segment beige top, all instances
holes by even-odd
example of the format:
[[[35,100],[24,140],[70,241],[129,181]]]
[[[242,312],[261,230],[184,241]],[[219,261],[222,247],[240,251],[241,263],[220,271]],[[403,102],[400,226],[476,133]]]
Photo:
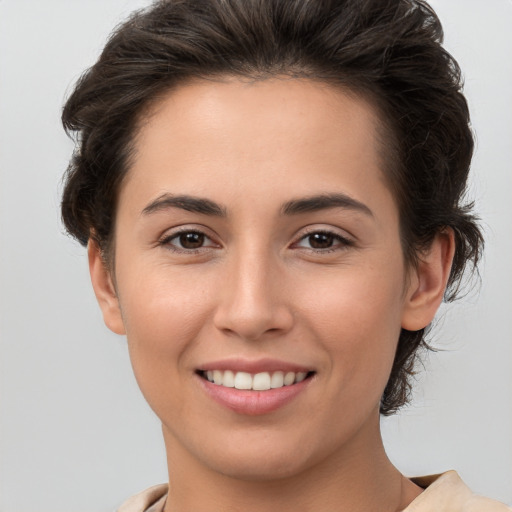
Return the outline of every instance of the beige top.
[[[402,512],[512,512],[512,508],[498,502],[472,493],[455,471],[449,471],[440,475],[413,478],[414,483],[426,489]],[[166,484],[162,484],[150,488],[130,498],[116,512],[163,512],[168,488]]]

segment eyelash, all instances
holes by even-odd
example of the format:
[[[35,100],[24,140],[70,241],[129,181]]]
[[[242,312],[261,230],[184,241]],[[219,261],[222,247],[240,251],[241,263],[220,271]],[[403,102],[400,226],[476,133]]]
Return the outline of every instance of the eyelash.
[[[328,230],[316,229],[303,234],[298,240],[291,245],[291,247],[308,251],[318,254],[324,254],[333,252],[343,250],[354,245],[353,241],[334,232]],[[189,254],[193,254],[201,252],[212,247],[218,247],[206,233],[198,229],[190,229],[184,228],[163,237],[157,244],[165,247],[173,252]],[[185,235],[197,235],[210,242],[208,245],[201,244],[198,248],[191,248],[177,247],[172,241]],[[321,235],[332,238],[334,242],[338,244],[325,248],[303,247],[298,244],[305,240],[315,235]]]
[[[319,254],[323,254],[330,253],[337,251],[343,250],[354,245],[354,242],[350,239],[343,236],[335,232],[323,229],[313,229],[302,236],[292,245],[297,246],[301,242],[308,239],[314,235],[323,235],[328,237],[332,237],[334,243],[338,244],[325,248],[303,247],[298,246],[302,249]]]
[[[165,236],[159,240],[158,244],[174,252],[178,253],[193,254],[198,253],[202,251],[211,247],[215,247],[216,245],[208,235],[202,231],[198,229],[183,228],[179,230]],[[178,247],[172,243],[173,240],[178,239],[182,236],[190,234],[193,235],[198,235],[209,241],[211,243],[208,245],[202,245],[197,248],[188,248]]]

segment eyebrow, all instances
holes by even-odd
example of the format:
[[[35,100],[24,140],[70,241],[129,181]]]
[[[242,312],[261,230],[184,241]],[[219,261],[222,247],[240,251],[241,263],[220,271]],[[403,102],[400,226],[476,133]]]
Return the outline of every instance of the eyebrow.
[[[361,212],[372,217],[373,214],[369,207],[345,194],[335,193],[337,194],[323,194],[292,200],[287,202],[281,207],[281,215],[296,215],[304,213],[313,212],[331,208],[342,208]],[[219,217],[226,217],[227,213],[226,209],[217,203],[209,199],[186,195],[175,195],[164,193],[146,206],[142,211],[143,216],[171,208],[177,208],[196,213]]]
[[[318,211],[331,208],[340,208],[357,211],[369,216],[373,218],[373,213],[369,207],[363,203],[347,195],[339,193],[333,194],[323,194],[292,200],[284,204],[281,211],[285,215],[295,215],[305,213]]]
[[[219,217],[226,217],[226,210],[218,204],[208,199],[186,195],[174,195],[166,193],[160,196],[146,206],[142,211],[143,216],[171,208],[177,208],[196,213]]]

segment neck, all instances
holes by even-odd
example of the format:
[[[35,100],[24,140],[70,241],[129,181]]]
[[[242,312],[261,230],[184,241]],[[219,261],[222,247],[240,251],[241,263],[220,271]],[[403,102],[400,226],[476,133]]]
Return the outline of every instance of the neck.
[[[385,512],[397,512],[403,510],[422,490],[404,477],[390,462],[384,450],[378,420],[366,432],[360,431],[354,439],[338,453],[330,454],[322,460],[293,475],[272,479],[242,479],[215,470],[204,465],[183,448],[164,426],[164,436],[168,456],[169,478],[169,496],[164,512],[190,512],[200,510],[212,512],[266,512],[277,507],[282,512],[338,512],[342,511],[359,512],[374,510]]]

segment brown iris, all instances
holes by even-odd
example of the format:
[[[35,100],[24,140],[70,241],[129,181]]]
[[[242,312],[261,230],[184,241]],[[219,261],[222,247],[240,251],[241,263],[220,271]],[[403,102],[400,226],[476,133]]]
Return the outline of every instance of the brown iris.
[[[201,247],[204,245],[205,235],[201,233],[195,232],[187,232],[179,235],[179,241],[181,246],[186,249],[196,249]]]
[[[308,240],[311,247],[315,249],[324,249],[329,248],[333,246],[335,237],[331,234],[325,233],[315,233],[308,236]]]

